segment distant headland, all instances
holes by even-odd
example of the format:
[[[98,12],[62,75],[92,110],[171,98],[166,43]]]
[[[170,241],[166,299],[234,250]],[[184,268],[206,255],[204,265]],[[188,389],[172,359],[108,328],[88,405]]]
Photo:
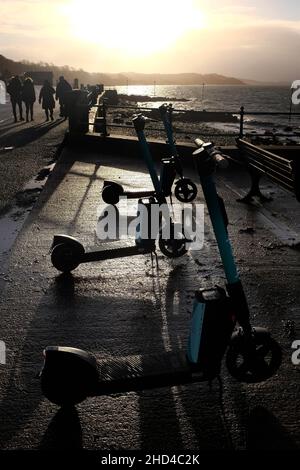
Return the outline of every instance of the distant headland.
[[[0,77],[6,79],[15,74],[21,75],[30,71],[53,71],[54,80],[57,80],[60,75],[64,75],[67,80],[72,81],[77,78],[80,83],[94,85],[102,82],[106,86],[147,85],[181,85],[200,85],[204,84],[211,85],[245,85],[246,81],[231,77],[228,77],[218,74],[181,73],[177,74],[149,74],[129,72],[119,73],[93,73],[67,66],[58,66],[51,63],[42,62],[36,63],[28,61],[15,61],[7,58],[0,54]]]

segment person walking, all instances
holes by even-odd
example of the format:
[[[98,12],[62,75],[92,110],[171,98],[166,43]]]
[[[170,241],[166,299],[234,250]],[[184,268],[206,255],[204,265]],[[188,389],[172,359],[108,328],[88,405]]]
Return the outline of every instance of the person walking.
[[[53,121],[53,110],[55,107],[55,102],[54,97],[55,91],[53,87],[50,84],[48,80],[45,80],[43,85],[40,91],[39,98],[39,103],[42,103],[42,107],[45,111],[46,117],[46,121],[49,121],[49,114],[52,121]]]
[[[55,95],[56,100],[59,100],[60,108],[60,116],[65,118],[65,120],[68,116],[68,111],[67,107],[68,101],[68,93],[72,91],[72,88],[70,84],[65,80],[63,76],[59,76],[59,81],[56,88],[56,97]]]
[[[33,81],[30,77],[27,77],[24,82],[22,92],[22,100],[23,100],[25,104],[26,114],[26,122],[30,121],[29,120],[29,114],[30,112],[31,121],[33,121],[33,107],[34,103],[36,100],[36,96]]]
[[[24,121],[23,115],[22,102],[22,83],[18,75],[11,77],[7,87],[7,92],[9,93],[12,106],[12,109],[14,117],[14,121],[17,122],[17,104],[19,109],[20,121]]]

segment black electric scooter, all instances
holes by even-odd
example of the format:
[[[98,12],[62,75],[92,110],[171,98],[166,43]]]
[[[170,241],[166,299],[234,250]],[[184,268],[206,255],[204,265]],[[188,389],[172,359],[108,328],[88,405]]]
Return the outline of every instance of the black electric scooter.
[[[126,246],[121,242],[119,242],[120,246],[108,249],[103,249],[95,251],[86,252],[83,245],[75,238],[71,236],[62,234],[59,234],[54,236],[52,245],[50,251],[51,257],[51,261],[54,267],[61,272],[68,273],[77,268],[80,264],[105,260],[110,259],[127,257],[137,255],[151,254],[150,255],[156,254],[156,242],[155,238],[136,238],[136,244],[132,246]],[[151,205],[155,202],[149,199],[150,200],[139,200],[138,204],[139,210],[142,204],[150,216],[151,211]],[[115,246],[118,242],[114,242]]]
[[[158,108],[162,119],[167,137],[167,143],[169,147],[171,156],[161,160],[161,168],[159,182],[159,194],[155,182],[156,178],[153,176],[156,172],[154,162],[152,158],[146,161],[148,169],[154,188],[152,191],[125,191],[122,185],[108,180],[104,181],[102,192],[103,201],[109,204],[117,204],[122,196],[129,199],[154,196],[157,197],[161,194],[165,198],[172,195],[172,186],[178,173],[179,179],[175,184],[174,194],[180,202],[191,202],[196,198],[197,192],[197,186],[188,178],[184,178],[182,169],[173,134],[172,118],[173,106],[164,104]],[[157,121],[150,118],[146,118],[150,121]]]
[[[139,204],[138,212],[141,212],[142,205],[147,218],[147,227],[151,227],[151,216],[152,212],[151,207],[156,204],[160,206],[164,204],[168,214],[169,234],[165,235],[163,230],[162,217],[159,222],[157,233],[147,233],[147,238],[137,237],[135,245],[128,247],[121,246],[117,248],[100,250],[90,252],[86,252],[83,245],[76,238],[63,234],[55,235],[53,241],[51,249],[51,260],[54,267],[61,272],[70,272],[83,263],[93,262],[144,254],[155,253],[156,247],[156,238],[158,237],[159,248],[165,256],[172,258],[177,258],[187,253],[186,244],[189,240],[184,237],[175,227],[170,214],[166,198],[161,189],[161,182],[158,177],[144,132],[145,125],[148,119],[141,115],[134,117],[133,121],[138,137],[142,154],[147,165],[154,185],[156,197],[152,196],[148,198],[139,199]],[[140,228],[140,232],[143,233],[143,228]]]
[[[125,191],[121,184],[107,180],[103,181],[102,198],[105,203],[114,205],[118,203],[121,197],[125,197],[129,199],[133,199],[149,197],[154,197],[161,200],[172,195],[172,186],[175,180],[176,172],[175,163],[172,158],[164,158],[161,162],[161,167],[160,176],[158,177],[153,159],[151,158],[145,158],[145,151],[142,146],[142,156],[148,169],[154,189],[146,191]],[[133,119],[133,123],[136,131],[137,132],[136,122],[138,125],[138,119]],[[152,119],[143,117],[144,120],[151,121],[156,121]],[[142,115],[140,113],[137,117]]]
[[[184,177],[183,170],[180,160],[176,145],[175,146],[176,142],[174,138],[173,125],[173,109],[172,104],[164,104],[159,107],[160,113],[164,126],[167,137],[167,142],[170,149],[171,156],[171,160],[174,164],[175,169],[177,174],[179,178],[175,183],[175,187],[174,192],[175,196],[180,202],[187,203],[192,202],[196,198],[197,194],[197,187],[191,179]]]
[[[88,397],[178,385],[214,379],[219,373],[222,359],[227,348],[226,364],[230,373],[239,381],[256,382],[265,380],[275,373],[281,362],[281,349],[264,328],[253,328],[250,323],[248,305],[235,263],[228,235],[224,210],[216,190],[213,175],[216,163],[224,164],[221,154],[207,151],[211,146],[202,146],[194,152],[195,160],[227,280],[227,292],[219,287],[201,290],[196,293],[193,310],[187,351],[167,352],[161,355],[146,356],[142,355],[116,358],[97,362],[93,355],[85,351],[68,347],[48,346],[44,351],[44,364],[40,374],[42,391],[49,400],[59,405],[73,405],[82,401]],[[240,327],[233,333],[237,322]]]
[[[160,193],[164,198],[172,196],[172,186],[174,182],[176,174],[175,163],[170,159],[164,158],[161,162],[161,169],[159,181],[160,186],[158,195],[155,190],[131,191],[125,191],[122,185],[113,181],[105,180],[103,184],[102,193],[102,198],[105,203],[115,205],[119,202],[121,197],[125,197],[128,199],[135,199],[149,197],[157,197]],[[154,162],[150,165],[154,167]]]
[[[164,185],[164,177],[166,180],[165,186],[169,184],[170,180],[166,174],[159,179],[155,167],[145,135],[144,131],[146,122],[150,119],[140,114],[133,118],[133,123],[136,131],[143,157],[148,169],[154,188],[155,199],[161,208],[162,205],[166,209],[167,215],[167,223],[170,223],[170,236],[166,238],[162,236],[163,224],[163,220],[160,221],[160,225],[159,248],[165,256],[173,258],[183,256],[186,252],[186,243],[191,241],[186,238],[176,229],[171,216],[165,194],[161,189]],[[174,161],[171,162],[174,166]],[[169,187],[172,188],[172,183]]]

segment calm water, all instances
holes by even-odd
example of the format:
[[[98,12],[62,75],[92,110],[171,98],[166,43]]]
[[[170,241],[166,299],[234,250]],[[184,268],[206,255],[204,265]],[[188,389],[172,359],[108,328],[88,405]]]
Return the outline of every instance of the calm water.
[[[237,113],[242,105],[245,107],[245,112],[249,113],[254,112],[289,112],[290,108],[291,92],[289,87],[231,86],[223,86],[207,85],[203,88],[201,85],[195,86],[165,86],[159,85],[155,86],[129,86],[116,87],[119,93],[166,97],[169,101],[172,97],[188,99],[188,102],[178,102],[174,103],[174,109],[188,109],[214,111],[228,111],[233,113]],[[289,120],[288,116],[283,117],[273,116],[254,116],[250,114],[246,116],[246,130],[269,130],[275,128],[280,131],[289,124]],[[232,130],[235,126],[231,124],[218,124],[214,123],[214,127]],[[291,125],[297,129],[300,125],[300,121],[299,117],[292,117]],[[160,102],[143,104],[149,107],[156,107],[160,105]],[[292,105],[293,112],[300,112],[300,105],[296,106]]]

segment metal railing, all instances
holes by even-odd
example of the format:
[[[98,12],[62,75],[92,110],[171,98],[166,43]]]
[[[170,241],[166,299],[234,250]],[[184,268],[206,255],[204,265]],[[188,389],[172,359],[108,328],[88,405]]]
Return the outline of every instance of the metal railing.
[[[237,137],[242,138],[251,136],[252,137],[264,137],[273,135],[277,137],[289,137],[286,133],[282,133],[276,132],[276,134],[271,132],[269,134],[256,132],[249,132],[245,131],[245,118],[248,116],[277,116],[288,117],[288,122],[287,126],[291,125],[292,117],[299,117],[300,113],[259,111],[245,111],[245,107],[242,105],[238,111],[223,111],[203,110],[207,115],[217,113],[222,113],[225,115],[237,116],[237,122],[230,121],[230,124],[237,124],[237,132],[211,132],[201,131],[201,136],[220,137]],[[133,129],[133,125],[117,124],[113,122],[108,122],[108,116],[109,110],[131,110],[137,112],[149,112],[159,109],[157,108],[152,108],[135,105],[109,105],[105,99],[100,103],[92,106],[101,110],[102,127],[104,128],[103,134],[108,135],[107,128],[112,128]],[[197,132],[187,129],[178,129],[176,126],[175,134],[195,135],[199,135],[199,131]],[[203,111],[188,109],[177,109],[173,108],[174,113],[195,112],[201,113]],[[163,131],[163,128],[150,126],[146,129],[149,131]],[[89,122],[89,125],[93,126],[97,125],[97,116],[94,122]],[[214,121],[201,121],[197,121],[202,124],[208,124]],[[263,127],[264,122],[261,122],[261,127]],[[193,121],[192,124],[196,124],[198,122]],[[224,121],[224,123],[229,123],[229,121]]]

